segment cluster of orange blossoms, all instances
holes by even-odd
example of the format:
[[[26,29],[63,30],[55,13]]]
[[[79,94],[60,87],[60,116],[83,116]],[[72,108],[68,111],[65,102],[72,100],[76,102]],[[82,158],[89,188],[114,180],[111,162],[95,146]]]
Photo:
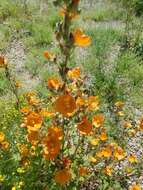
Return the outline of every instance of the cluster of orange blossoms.
[[[0,67],[5,67],[6,65],[6,59],[2,56],[0,56]]]
[[[9,144],[6,140],[5,138],[5,134],[2,132],[0,132],[0,148],[2,148],[4,150],[8,150],[9,148]]]
[[[83,91],[82,85],[84,80],[81,75],[81,69],[78,67],[70,69],[66,67],[67,71],[66,70],[64,74],[66,75],[66,82],[61,80],[54,77],[49,78],[47,82],[47,87],[55,96],[52,95],[51,100],[52,112],[50,112],[42,108],[41,109],[40,101],[33,92],[26,95],[28,103],[28,107],[22,108],[21,111],[24,115],[24,121],[21,127],[25,127],[27,129],[28,133],[27,137],[28,141],[35,145],[41,144],[43,149],[42,148],[43,157],[47,160],[55,161],[56,168],[54,172],[54,179],[57,183],[61,185],[65,185],[69,183],[72,178],[72,174],[71,167],[73,161],[73,154],[68,153],[66,157],[64,157],[64,145],[70,143],[69,148],[74,143],[74,139],[67,139],[65,139],[72,136],[65,136],[65,127],[67,127],[64,121],[68,122],[73,119],[75,119],[72,129],[78,132],[79,138],[84,139],[87,135],[87,139],[89,143],[89,147],[92,151],[98,144],[99,146],[93,154],[89,155],[89,161],[93,164],[100,162],[101,160],[105,160],[105,164],[103,168],[105,174],[109,176],[113,176],[113,166],[110,162],[106,163],[107,160],[121,161],[126,157],[126,153],[118,144],[114,143],[108,143],[107,129],[104,127],[105,117],[102,113],[99,113],[99,104],[100,104],[98,96],[89,96]],[[83,33],[81,29],[77,28],[72,32],[70,33],[71,41],[73,46],[86,47],[91,44],[91,38]],[[65,4],[60,11],[60,15],[65,18],[67,16],[71,20],[78,16],[77,10],[72,10],[69,13]],[[122,117],[124,114],[123,109],[124,103],[120,101],[115,103],[115,115]],[[78,175],[83,177],[89,173],[90,169],[82,164],[81,163],[78,171]],[[48,51],[44,51],[44,55],[48,60],[53,62],[57,61],[57,55]],[[46,116],[52,120],[49,127],[45,134],[39,133],[40,129],[45,128],[44,120]],[[21,154],[26,156],[29,152],[26,146],[21,145],[20,152]],[[128,158],[130,163],[136,163],[137,161],[136,155],[131,154]],[[125,128],[132,128],[132,126],[129,122],[125,122],[124,125]],[[81,0],[73,0],[72,2],[77,6]],[[138,185],[134,185],[130,190],[140,190],[139,188],[137,189]],[[143,118],[139,123],[141,130],[143,127]],[[74,151],[77,153],[79,144]],[[58,167],[56,163],[60,163]],[[65,143],[66,140],[69,141]]]
[[[44,138],[43,142],[44,146],[44,150],[43,154],[46,159],[51,160],[55,159],[59,153],[61,148],[61,141],[63,137],[63,133],[62,128],[56,127],[51,127],[49,128],[48,129],[48,133],[46,137]]]

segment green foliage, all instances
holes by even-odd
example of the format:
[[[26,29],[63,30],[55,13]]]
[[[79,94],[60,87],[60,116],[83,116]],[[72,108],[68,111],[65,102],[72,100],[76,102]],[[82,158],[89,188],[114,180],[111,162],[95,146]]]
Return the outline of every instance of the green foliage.
[[[141,0],[134,0],[135,10],[137,16],[143,16],[143,1]]]
[[[119,9],[118,12],[116,7],[104,7],[100,9],[94,8],[96,9],[94,9],[89,12],[83,14],[83,19],[85,20],[90,19],[96,21],[94,22],[99,21],[107,21],[118,20],[122,20],[124,17],[124,11],[123,9]]]

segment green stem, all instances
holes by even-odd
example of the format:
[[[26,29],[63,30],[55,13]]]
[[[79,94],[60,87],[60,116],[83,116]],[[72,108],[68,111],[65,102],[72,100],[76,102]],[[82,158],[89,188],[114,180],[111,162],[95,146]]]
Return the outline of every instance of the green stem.
[[[18,94],[16,84],[15,86],[15,81],[13,81],[12,77],[9,70],[8,66],[6,66],[5,69],[5,73],[6,77],[8,80],[10,84],[11,90],[15,96],[16,100],[16,108],[19,109],[20,107],[20,102]]]

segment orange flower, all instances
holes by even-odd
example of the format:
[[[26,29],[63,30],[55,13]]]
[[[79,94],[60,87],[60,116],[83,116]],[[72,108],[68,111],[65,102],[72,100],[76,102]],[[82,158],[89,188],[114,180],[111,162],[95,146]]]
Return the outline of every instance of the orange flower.
[[[83,33],[81,29],[76,29],[73,33],[73,37],[75,45],[82,47],[85,47],[90,45],[91,43],[91,38]]]
[[[92,124],[96,126],[97,128],[102,126],[104,122],[105,118],[102,114],[98,114],[94,115],[94,116],[92,120]]]
[[[95,111],[99,109],[99,97],[97,96],[90,96],[88,99],[87,103],[88,105],[88,109],[91,111],[95,110]]]
[[[29,155],[29,150],[27,146],[28,145],[22,144],[19,146],[19,151],[21,155],[25,157]]]
[[[22,87],[22,85],[21,81],[16,81],[15,84],[16,87],[18,88]]]
[[[143,129],[143,116],[140,121],[140,122],[139,126],[142,131]]]
[[[43,144],[44,142],[46,149],[47,147],[47,153],[49,149],[49,153],[53,152],[54,153],[58,153],[60,149],[60,141],[56,138],[53,137],[55,136],[50,136],[48,135],[44,140]]]
[[[60,9],[59,14],[61,17],[65,17],[66,14],[69,18],[70,20],[71,18],[71,20],[76,18],[78,15],[76,11],[67,12],[67,10],[66,6],[64,6]]]
[[[97,159],[95,157],[91,156],[89,156],[88,161],[93,162],[91,163],[96,163],[97,161]]]
[[[60,8],[59,15],[62,17],[64,17],[66,13],[67,9],[66,11],[66,6],[64,6]]]
[[[25,123],[29,131],[35,131],[39,130],[40,126],[41,128],[42,122],[42,118],[38,113],[34,112],[30,112],[26,118],[26,122]]]
[[[132,154],[128,157],[129,162],[132,163],[137,163],[138,161],[136,155]]]
[[[67,74],[69,78],[73,79],[78,78],[80,77],[81,71],[79,67],[77,67],[71,70],[69,70]]]
[[[138,184],[132,186],[128,189],[131,190],[141,190],[141,186]]]
[[[125,121],[124,123],[124,127],[128,129],[131,128],[132,128],[132,124],[129,122]]]
[[[6,65],[6,61],[4,57],[2,56],[0,56],[0,67],[2,67]]]
[[[118,147],[115,148],[114,152],[114,156],[118,161],[119,159],[119,161],[124,159],[125,157],[125,153],[123,149],[122,148],[118,146]]]
[[[62,128],[58,127],[50,127],[48,130],[48,135],[54,139],[62,140],[63,136],[63,132]]]
[[[73,115],[74,111],[75,113],[76,107],[76,103],[74,99],[71,95],[67,94],[63,95],[62,95],[56,100],[55,105],[55,111],[61,113],[63,116],[68,117],[72,115]]]
[[[50,59],[52,62],[55,58],[55,55],[46,50],[45,50],[43,54],[44,54],[45,58]]]
[[[0,132],[0,143],[4,141],[5,137],[5,134],[2,132]]]
[[[54,141],[58,143],[57,144],[53,143],[55,144],[51,143],[50,144],[48,148],[46,146],[43,151],[43,155],[46,160],[54,160],[57,156],[59,153],[60,149],[60,145],[58,141]]]
[[[53,89],[58,90],[60,88],[61,84],[59,80],[55,78],[52,78],[48,79],[48,84],[47,82],[49,89]]]
[[[39,136],[38,131],[30,131],[28,135],[27,136],[27,140],[33,144],[36,144],[38,141],[39,140]]]
[[[24,107],[20,109],[20,112],[27,115],[30,111],[29,107]]]
[[[40,112],[40,114],[42,117],[51,118],[55,115],[54,114],[52,111],[47,111],[46,109],[42,109]]]
[[[90,142],[90,144],[95,146],[99,144],[99,139],[97,137],[96,139],[92,139]]]
[[[112,149],[109,147],[104,147],[106,148],[102,148],[97,154],[98,157],[102,157],[109,158],[112,156]]]
[[[87,175],[88,171],[89,171],[87,167],[85,167],[81,166],[79,169],[79,174],[80,176],[84,176]]]
[[[132,129],[128,131],[128,133],[130,137],[134,137],[136,135],[137,131],[134,129]]]
[[[85,101],[84,98],[80,97],[79,96],[76,100],[76,105],[79,106],[84,106],[85,105]]]
[[[44,147],[44,151],[43,153],[45,158],[49,160],[49,159],[51,160],[53,159],[59,154],[61,146],[60,140],[61,140],[63,136],[63,132],[61,128],[55,127],[50,127],[48,130],[48,135],[44,138],[43,143],[45,145]]]
[[[63,157],[62,159],[64,167],[66,168],[70,168],[71,164],[71,160],[67,157]]]
[[[123,117],[125,115],[123,111],[119,111],[118,113],[117,111],[117,115],[120,117]]]
[[[39,100],[36,96],[36,94],[32,92],[27,92],[29,93],[25,93],[27,94],[25,95],[29,104],[32,105],[38,105],[39,101]]]
[[[54,181],[55,179],[56,183],[61,184],[59,185],[64,185],[68,184],[71,179],[71,173],[69,169],[62,169],[64,170],[57,171],[55,174]]]
[[[106,166],[105,170],[105,174],[109,176],[112,176],[113,170],[111,166]]]
[[[6,149],[7,151],[9,147],[9,143],[10,142],[5,141],[1,142],[1,145],[2,149],[6,151]]]
[[[84,116],[82,120],[77,126],[77,127],[81,133],[81,134],[86,135],[90,134],[92,130],[92,125],[90,121],[88,120],[86,116],[85,117]]]
[[[107,135],[106,131],[103,131],[100,136],[100,140],[102,141],[106,141],[107,139]]]

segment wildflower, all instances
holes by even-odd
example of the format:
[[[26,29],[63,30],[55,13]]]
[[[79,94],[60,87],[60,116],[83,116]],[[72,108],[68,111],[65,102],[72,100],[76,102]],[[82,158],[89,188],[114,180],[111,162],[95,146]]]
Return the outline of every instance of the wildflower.
[[[91,38],[89,36],[85,35],[81,29],[76,29],[73,33],[73,37],[75,45],[82,47],[85,47],[90,45],[91,43]]]
[[[115,105],[118,109],[122,109],[124,105],[125,104],[121,101],[117,101],[115,104]]]
[[[41,109],[40,114],[42,117],[51,118],[53,117],[55,113],[51,111],[47,111],[46,109]]]
[[[137,159],[136,155],[132,154],[128,157],[129,162],[132,163],[137,163],[138,160]]]
[[[65,185],[68,184],[71,179],[71,173],[69,169],[62,169],[64,170],[57,171],[55,174],[54,179],[56,182],[57,183],[61,185]]]
[[[19,145],[19,151],[21,155],[25,157],[29,155],[29,148],[28,150],[27,145],[23,144]]]
[[[4,67],[6,64],[6,59],[2,56],[0,56],[0,67]]]
[[[124,127],[128,129],[131,128],[132,128],[132,124],[131,123],[126,121],[125,123],[124,121]]]
[[[39,130],[40,126],[41,128],[42,122],[42,118],[38,113],[34,112],[30,112],[26,118],[26,123],[25,123],[29,131],[35,131]]]
[[[122,148],[118,146],[118,147],[115,148],[114,152],[114,156],[118,161],[119,159],[119,161],[124,159],[125,157],[125,153],[123,149]]]
[[[22,87],[22,85],[20,81],[16,81],[15,84],[16,87],[18,88]]]
[[[85,105],[85,101],[84,98],[80,97],[79,96],[76,100],[76,105],[79,106],[84,106]]]
[[[87,175],[88,171],[89,171],[87,167],[85,167],[81,166],[79,169],[79,174],[80,176],[84,176]]]
[[[91,122],[87,119],[86,115],[85,117],[83,117],[81,122],[77,125],[77,127],[81,133],[81,134],[86,135],[90,134],[92,130],[92,127],[93,129]]]
[[[128,167],[128,165],[125,169],[126,172],[130,174],[131,173],[133,172],[133,168],[132,167]]]
[[[128,189],[131,190],[141,190],[141,186],[138,184],[134,185],[133,185]]]
[[[27,140],[33,144],[37,144],[37,143],[39,139],[39,135],[38,131],[30,131],[27,136]]]
[[[97,156],[100,157],[110,158],[112,155],[112,149],[109,147],[104,147],[106,148],[102,148],[98,153]]]
[[[18,169],[17,167],[17,173],[21,174],[25,173],[25,171],[23,167],[19,167]]]
[[[48,130],[48,135],[53,138],[60,140],[62,140],[63,136],[63,132],[62,128],[58,127],[50,127]]]
[[[44,54],[44,57],[52,61],[55,61],[53,60],[57,57],[55,55],[46,50],[45,50],[43,54]]]
[[[43,156],[48,160],[52,160],[56,158],[60,151],[61,145],[60,140],[62,139],[63,135],[62,129],[57,127],[51,127],[50,129],[49,127],[48,134],[44,139],[43,141],[44,147]]]
[[[105,130],[104,129],[101,133],[100,138],[101,141],[106,141],[107,139],[107,134]]]
[[[4,140],[1,144],[2,149],[6,151],[8,150],[9,146],[9,142],[5,141]]]
[[[20,112],[26,115],[30,112],[30,108],[28,107],[24,107],[20,109]]]
[[[71,18],[71,20],[76,18],[78,15],[78,13],[77,12],[73,10],[69,12],[69,10],[67,13],[67,9],[66,6],[64,6],[60,9],[59,14],[61,17],[64,17],[66,14],[70,20]]]
[[[106,166],[105,171],[104,169],[105,174],[111,177],[113,172],[113,170],[111,166]]]
[[[61,113],[63,116],[68,117],[70,116],[75,112],[76,108],[76,103],[74,99],[71,95],[67,94],[63,95],[62,95],[56,100],[55,105],[55,111]]]
[[[99,97],[97,96],[90,96],[87,101],[88,109],[91,111],[95,110],[93,111],[95,111],[99,109]]]
[[[27,159],[23,159],[21,163],[24,169],[25,168],[26,168],[30,166],[30,161]]]
[[[55,142],[53,145],[51,142],[50,147],[51,148],[47,147],[49,148],[46,147],[44,148],[43,153],[43,157],[47,160],[54,160],[58,155],[60,150],[60,146],[59,141],[56,145]]]
[[[58,90],[60,88],[61,84],[59,80],[55,78],[52,78],[48,79],[48,85],[49,89],[53,89]]]
[[[96,163],[97,161],[98,160],[94,157],[93,156],[89,156],[88,160],[93,163]]]
[[[24,186],[24,181],[20,181],[18,184],[19,189],[20,188]]]
[[[120,117],[123,117],[125,115],[123,111],[119,111],[118,113],[117,111],[117,115]]]
[[[140,121],[140,122],[139,126],[142,131],[143,129],[143,116]]]
[[[136,135],[137,131],[134,129],[132,129],[128,131],[128,133],[130,137],[134,137]]]
[[[2,132],[0,132],[0,143],[4,141],[5,137],[5,134]]]
[[[94,116],[92,120],[92,124],[96,126],[97,128],[102,126],[104,122],[105,118],[102,114],[98,114],[94,115]]]
[[[80,77],[81,71],[79,67],[77,67],[71,70],[69,70],[67,74],[69,78],[73,79],[78,78]]]
[[[29,104],[30,105],[34,105],[34,106],[39,104],[39,99],[37,98],[35,93],[31,92],[27,93],[25,94],[27,95],[25,95]]]
[[[5,177],[2,175],[0,175],[0,183],[4,182]]]
[[[11,190],[16,190],[16,187],[14,185]]]
[[[95,146],[99,144],[99,139],[97,138],[95,138],[91,140],[90,143],[90,144]]]
[[[67,157],[63,157],[62,160],[64,167],[65,168],[69,168],[71,165],[71,160]]]

